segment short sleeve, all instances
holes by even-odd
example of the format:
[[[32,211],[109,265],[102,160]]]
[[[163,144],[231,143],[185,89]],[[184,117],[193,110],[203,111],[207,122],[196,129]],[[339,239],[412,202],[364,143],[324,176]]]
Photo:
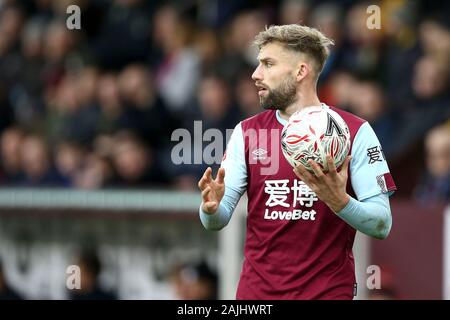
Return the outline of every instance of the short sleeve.
[[[225,170],[225,188],[230,189],[241,196],[245,191],[247,186],[247,170],[245,158],[245,150],[244,141],[241,122],[235,127],[227,146],[221,165]]]
[[[388,165],[383,152],[382,147],[375,133],[369,123],[365,122],[359,129],[354,139],[351,153],[352,157],[350,168],[350,175],[352,187],[359,201],[375,196],[381,193],[392,195],[396,189],[394,181],[389,170]]]

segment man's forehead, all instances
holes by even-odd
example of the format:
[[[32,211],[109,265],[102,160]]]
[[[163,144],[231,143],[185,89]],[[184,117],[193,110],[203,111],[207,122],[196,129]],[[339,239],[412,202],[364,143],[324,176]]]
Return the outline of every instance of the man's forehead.
[[[280,44],[272,42],[261,47],[261,48],[258,55],[258,59],[273,58],[274,58],[282,52],[282,48]]]
[[[296,54],[295,53],[288,49],[284,47],[284,45],[280,43],[276,42],[271,42],[261,47],[257,59],[259,60],[272,59],[277,60],[281,58],[292,57]]]

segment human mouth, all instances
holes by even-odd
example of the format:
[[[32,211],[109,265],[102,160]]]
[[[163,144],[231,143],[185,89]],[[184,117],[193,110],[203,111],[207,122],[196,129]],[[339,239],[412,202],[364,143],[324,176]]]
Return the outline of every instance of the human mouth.
[[[266,90],[268,89],[262,86],[257,86],[258,88],[258,95],[260,96],[265,95],[268,90]]]

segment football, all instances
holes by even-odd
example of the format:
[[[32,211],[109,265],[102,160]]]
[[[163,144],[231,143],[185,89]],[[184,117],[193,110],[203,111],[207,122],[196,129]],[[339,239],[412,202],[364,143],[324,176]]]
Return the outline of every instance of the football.
[[[283,128],[281,136],[281,148],[284,155],[288,162],[294,167],[301,164],[308,170],[312,172],[312,168],[308,165],[308,160],[311,159],[318,163],[324,172],[328,171],[328,166],[326,160],[326,155],[332,155],[335,161],[336,169],[341,166],[349,152],[350,148],[350,133],[347,125],[340,115],[326,106],[315,106],[303,109],[295,113],[289,118],[288,122]]]

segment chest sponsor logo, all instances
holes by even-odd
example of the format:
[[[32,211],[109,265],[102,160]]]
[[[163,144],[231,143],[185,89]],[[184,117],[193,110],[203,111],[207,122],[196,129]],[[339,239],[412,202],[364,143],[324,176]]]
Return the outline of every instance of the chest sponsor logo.
[[[289,186],[289,179],[284,179],[280,180],[266,180],[264,192],[268,195],[267,200],[265,203],[266,207],[264,214],[264,219],[269,220],[315,220],[316,210],[302,210],[298,209],[288,210],[270,210],[273,208],[279,206],[286,208],[295,208],[299,206],[310,208],[318,201],[317,195],[302,181],[294,179],[292,186]],[[292,192],[292,201],[288,201],[289,196]]]
[[[291,211],[279,211],[275,210],[271,211],[270,210],[266,208],[265,210],[264,219],[269,220],[315,220],[315,216],[317,212],[313,210],[308,211],[308,210],[303,211],[299,209],[295,209]]]

